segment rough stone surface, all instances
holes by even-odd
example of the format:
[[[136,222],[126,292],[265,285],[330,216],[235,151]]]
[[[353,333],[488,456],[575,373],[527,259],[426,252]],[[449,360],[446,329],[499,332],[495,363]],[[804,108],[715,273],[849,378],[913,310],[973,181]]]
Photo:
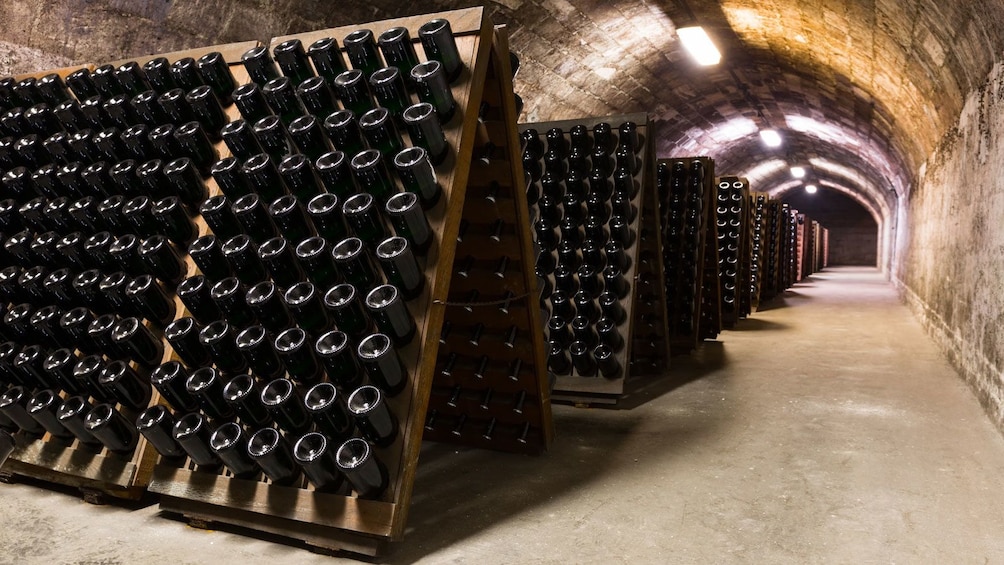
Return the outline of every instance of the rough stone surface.
[[[837,269],[817,274],[692,356],[673,358],[672,374],[629,397],[620,410],[588,410],[556,406],[557,440],[551,453],[541,457],[525,457],[428,444],[422,453],[406,540],[379,563],[527,563],[532,564],[705,563],[999,563],[1004,561],[1004,518],[997,495],[1004,466],[1004,440],[979,410],[979,406],[878,271]],[[26,564],[167,563],[315,564],[340,562],[294,548],[218,531],[196,530],[158,516],[155,507],[134,510],[88,506],[74,497],[26,485],[0,485],[5,510],[0,513],[0,563]]]
[[[931,156],[909,201],[908,215],[910,230],[902,265],[897,274],[904,286],[904,294],[962,374],[972,386],[994,420],[1004,429],[1004,297],[1000,290],[1000,274],[1004,268],[1004,225],[1000,220],[1004,197],[1001,189],[1004,176],[1004,66],[997,64],[984,85],[969,95],[958,122]]]
[[[496,22],[509,24],[514,48],[523,54],[523,67],[516,84],[525,97],[527,122],[646,110],[662,128],[658,141],[661,154],[708,154],[731,166],[725,173],[744,175],[763,160],[775,157],[803,161],[837,154],[846,166],[861,173],[851,186],[874,202],[892,204],[891,190],[906,195],[921,165],[957,116],[966,93],[981,82],[1004,44],[1004,11],[993,5],[922,0],[850,0],[837,3],[818,0],[726,0],[689,4],[666,0],[598,2],[594,0],[420,0],[403,4],[395,0],[339,2],[336,10],[317,0],[68,0],[60,1],[8,0],[0,4],[1,38],[78,61],[98,61],[219,42],[266,38],[278,34],[483,4]],[[723,64],[713,68],[697,68],[682,50],[675,29],[692,24],[704,25],[724,53]],[[765,149],[757,142],[756,130],[769,127],[780,129],[790,142],[781,151]],[[773,174],[760,189],[767,190],[785,179]]]
[[[0,41],[0,76],[13,75],[40,69],[58,68],[71,64],[70,59],[21,45]]]

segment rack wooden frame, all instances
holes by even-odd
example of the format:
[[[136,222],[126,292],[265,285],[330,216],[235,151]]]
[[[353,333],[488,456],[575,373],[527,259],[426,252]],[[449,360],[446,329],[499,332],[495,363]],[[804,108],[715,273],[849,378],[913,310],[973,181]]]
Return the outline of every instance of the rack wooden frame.
[[[483,97],[495,38],[493,27],[482,7],[345,26],[271,39],[270,46],[294,37],[306,44],[325,37],[340,39],[353,30],[366,27],[378,35],[386,29],[399,26],[408,28],[417,44],[417,28],[434,18],[449,20],[466,68],[451,86],[457,105],[454,117],[443,127],[453,151],[436,169],[444,193],[440,203],[426,212],[437,239],[426,255],[426,288],[420,297],[407,303],[420,329],[412,342],[400,352],[409,374],[409,388],[388,402],[400,421],[399,437],[389,448],[376,448],[377,455],[387,467],[391,483],[378,500],[368,500],[342,493],[332,494],[315,492],[311,487],[276,486],[266,481],[245,480],[161,463],[156,466],[149,490],[161,495],[161,510],[183,516],[194,525],[225,524],[267,532],[302,542],[314,549],[377,555],[388,542],[403,538],[436,366],[440,335],[447,309],[461,219],[467,209],[464,198],[477,137],[479,104]],[[546,448],[553,436],[546,390],[538,385],[537,403],[540,423],[533,445]],[[503,102],[505,117],[515,124],[514,103],[499,92],[496,96]],[[513,131],[504,136],[492,136],[512,144]],[[508,66],[508,52],[500,59]],[[220,147],[221,155],[227,154],[225,147]]]
[[[749,286],[749,228],[748,181],[734,176],[721,176],[716,179],[716,201],[718,220],[721,220],[723,193],[728,200],[730,207],[725,214],[738,220],[738,227],[734,230],[729,226],[727,233],[718,232],[719,269],[722,299],[721,305],[722,327],[726,329],[732,329],[741,317],[748,315]],[[723,247],[727,248],[731,244],[735,246],[736,270],[732,276],[728,274],[722,255]],[[731,292],[733,300],[731,306],[727,300],[729,285],[733,288]],[[734,212],[737,205],[739,208],[738,213]],[[728,235],[734,232],[736,237]],[[721,221],[716,224],[721,228]]]
[[[714,183],[714,161],[707,157],[675,157],[657,160],[657,177],[656,182],[660,216],[665,230],[679,230],[680,245],[697,245],[690,249],[695,257],[696,281],[693,289],[681,289],[682,271],[678,265],[664,263],[664,278],[667,288],[672,287],[678,294],[672,296],[666,291],[667,308],[666,313],[671,353],[675,355],[688,353],[696,348],[703,339],[712,338],[721,330],[720,300],[718,282],[717,241],[715,219],[716,187]],[[697,242],[683,242],[686,226],[673,226],[669,202],[671,186],[663,186],[664,181],[671,182],[674,163],[683,163],[687,167],[685,197],[693,201],[691,194],[690,163],[700,162],[704,172],[701,200],[700,225],[696,227]],[[692,319],[691,327],[686,330],[676,322],[685,314]],[[693,301],[687,311],[682,310],[681,299],[684,294]],[[663,245],[673,247],[664,240]]]
[[[638,188],[631,202],[637,213],[629,226],[636,236],[635,243],[625,251],[630,259],[629,269],[622,274],[631,284],[631,290],[621,304],[627,314],[622,334],[626,344],[616,356],[623,370],[620,378],[608,379],[598,375],[594,377],[581,377],[573,370],[571,375],[556,375],[552,399],[557,402],[586,406],[616,404],[632,377],[664,373],[669,356],[668,334],[665,323],[665,289],[662,283],[661,229],[655,206],[654,178],[655,166],[652,125],[646,113],[631,114],[520,124],[521,132],[534,128],[542,138],[551,128],[558,128],[567,133],[572,127],[581,125],[591,129],[599,123],[609,123],[616,136],[617,125],[627,122],[634,122],[643,145],[637,156],[641,161],[639,172],[633,176]],[[643,294],[639,282],[646,286]],[[646,259],[641,261],[644,251]]]
[[[80,445],[79,441],[67,442],[54,438],[48,432],[39,440],[27,442],[21,434],[17,434],[17,446],[0,473],[0,478],[10,482],[16,475],[80,489],[86,501],[93,503],[104,503],[107,496],[138,501],[146,491],[159,455],[141,435],[131,457],[115,454],[106,449],[94,451]],[[117,66],[128,61],[135,61],[141,64],[156,57],[164,57],[171,61],[187,57],[197,58],[207,53],[219,50],[230,64],[240,61],[241,54],[258,44],[256,40],[125,59],[109,63]],[[80,68],[95,69],[94,63],[18,75],[16,79],[37,78],[54,73],[64,78]],[[158,403],[159,397],[154,389],[150,405]],[[168,350],[169,346],[160,334],[156,332]],[[165,361],[170,355],[169,351],[165,353]]]

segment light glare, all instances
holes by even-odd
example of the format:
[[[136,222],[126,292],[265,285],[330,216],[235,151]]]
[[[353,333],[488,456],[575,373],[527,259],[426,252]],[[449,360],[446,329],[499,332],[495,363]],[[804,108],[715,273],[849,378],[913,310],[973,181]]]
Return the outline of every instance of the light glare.
[[[719,51],[703,28],[699,26],[679,28],[677,33],[684,47],[700,66],[709,66],[718,64],[721,59],[721,55]]]
[[[806,171],[804,167],[799,166],[795,166],[790,169],[792,177],[797,179],[801,179],[805,177]]]
[[[616,73],[616,69],[612,67],[599,67],[593,71],[600,77],[606,80],[610,80]]]
[[[766,146],[772,148],[781,146],[782,142],[781,135],[775,130],[770,129],[766,130],[762,130],[759,132],[762,140]]]
[[[809,194],[815,194],[817,191],[817,186],[812,184],[810,184],[805,186],[805,191]]]

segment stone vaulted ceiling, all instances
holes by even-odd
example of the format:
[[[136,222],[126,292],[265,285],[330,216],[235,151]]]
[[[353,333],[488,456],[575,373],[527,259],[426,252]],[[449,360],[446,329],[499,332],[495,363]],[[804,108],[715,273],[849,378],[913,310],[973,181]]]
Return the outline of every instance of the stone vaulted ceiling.
[[[788,165],[809,165],[813,181],[851,194],[880,219],[895,214],[897,195],[906,196],[922,165],[959,114],[966,93],[981,86],[1004,40],[1004,7],[1000,0],[969,3],[926,0],[503,0],[485,3],[496,22],[509,25],[512,46],[523,58],[515,86],[526,102],[523,122],[645,111],[659,124],[658,155],[663,156],[710,155],[717,160],[719,173],[750,175],[757,190],[783,191],[793,188]],[[378,19],[477,5],[469,0],[366,0],[64,0],[4,0],[0,5],[3,39],[78,61],[97,61],[226,41],[236,41]],[[695,66],[681,48],[675,29],[690,25],[704,25],[723,53],[722,65],[706,68]],[[780,149],[767,149],[760,143],[757,131],[768,127],[780,130],[786,141]]]

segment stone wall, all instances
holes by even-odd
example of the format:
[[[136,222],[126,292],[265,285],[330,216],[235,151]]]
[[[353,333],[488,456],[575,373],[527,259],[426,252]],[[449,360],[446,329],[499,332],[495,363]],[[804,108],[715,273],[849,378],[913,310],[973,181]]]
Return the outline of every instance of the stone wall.
[[[969,94],[958,122],[948,133],[922,169],[908,204],[909,231],[904,235],[902,261],[896,274],[905,297],[953,363],[974,390],[994,421],[1004,430],[1004,281],[1004,131],[1004,67],[998,62],[982,86]]]
[[[830,253],[830,265],[876,266],[878,261],[878,224],[868,211],[860,204],[852,198],[836,191],[821,188],[816,194],[808,194],[801,190],[794,190],[785,194],[780,200],[789,204],[795,209],[829,229]]]

